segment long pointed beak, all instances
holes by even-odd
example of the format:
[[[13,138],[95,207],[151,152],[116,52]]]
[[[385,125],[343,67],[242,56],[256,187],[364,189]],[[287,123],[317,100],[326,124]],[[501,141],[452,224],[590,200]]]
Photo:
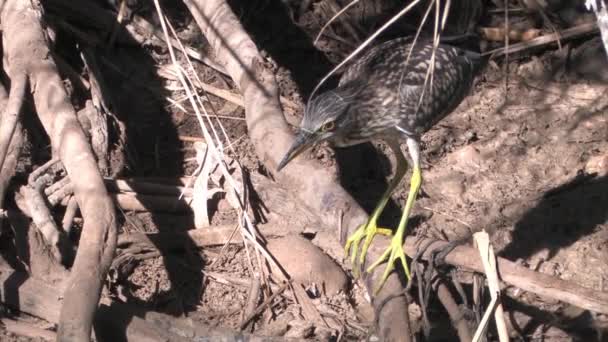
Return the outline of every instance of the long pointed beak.
[[[277,167],[277,172],[281,171],[288,163],[300,154],[309,148],[314,143],[313,134],[302,131],[300,131],[296,137],[295,141],[293,143],[286,154]]]

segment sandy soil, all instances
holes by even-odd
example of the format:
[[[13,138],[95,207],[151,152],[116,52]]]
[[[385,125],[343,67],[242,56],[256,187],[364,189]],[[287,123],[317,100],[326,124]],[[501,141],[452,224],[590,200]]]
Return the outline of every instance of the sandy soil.
[[[492,242],[499,255],[541,272],[571,280],[590,288],[607,291],[605,283],[608,278],[608,114],[607,87],[551,67],[554,56],[550,51],[532,59],[524,58],[512,61],[507,91],[502,67],[489,66],[479,78],[472,93],[457,110],[423,137],[423,194],[414,207],[415,220],[408,233],[452,240],[469,237],[472,232],[485,229],[492,233]],[[112,295],[154,310],[187,316],[211,326],[238,328],[248,296],[248,284],[251,276],[245,251],[240,244],[224,250],[213,248],[153,258],[139,263],[128,277],[114,287]],[[195,169],[193,144],[178,137],[201,137],[196,118],[163,101],[163,94],[179,100],[183,93],[171,87],[176,82],[160,80],[149,66],[167,63],[167,53],[150,46],[143,50],[117,49],[111,58],[129,70],[131,81],[109,68],[105,70],[112,81],[118,116],[127,122],[129,137],[126,156],[129,166],[121,175],[175,177],[191,173]],[[300,19],[301,26],[249,16],[243,18],[248,29],[275,67],[282,95],[300,104],[315,83],[350,47],[325,37],[318,46],[325,54],[311,46],[307,31],[316,32],[312,20],[314,13],[305,13]],[[385,186],[393,158],[383,144],[367,144],[347,149],[333,150],[326,146],[316,147],[310,155],[340,174],[342,183],[368,211],[372,209]],[[344,340],[362,340],[372,322],[373,313],[356,282],[350,295],[313,296],[313,302],[322,313],[341,318]],[[266,175],[247,136],[243,109],[211,95],[209,103],[216,109],[227,136],[224,141],[233,157],[238,158],[253,180]],[[527,314],[534,309],[547,314],[564,312],[568,306],[509,289],[518,322],[524,325],[523,333],[531,340],[543,337],[545,341],[563,341],[572,339],[590,328],[583,323],[572,332],[529,321]],[[288,329],[306,331],[307,325],[290,296],[285,296],[274,303],[272,313],[266,312],[263,320],[255,324],[255,334],[280,335]],[[192,229],[192,218],[156,214],[127,214],[120,214],[123,231],[165,231]],[[435,340],[450,339],[449,320],[437,303],[431,303],[431,314],[438,322],[434,327]],[[403,184],[382,219],[384,224],[394,227],[407,193],[407,184]],[[203,81],[219,88],[234,89],[230,80],[211,69],[198,65]],[[318,241],[332,234],[317,234],[313,240],[337,261],[342,262],[341,248],[336,241]],[[212,224],[235,223],[237,215],[230,210],[212,212]],[[327,340],[329,332],[318,331],[314,334],[300,333],[311,340]],[[287,18],[271,5],[263,17]],[[26,341],[1,331],[2,341]],[[414,320],[420,319],[419,308],[413,303],[410,311]],[[185,24],[180,29],[184,36],[191,35],[192,28]],[[323,227],[302,227],[301,231],[322,231]],[[302,117],[302,109],[285,113],[290,116]],[[226,281],[207,276],[205,272],[220,274]],[[142,63],[132,63],[133,58],[142,58]],[[607,317],[594,317],[605,323]]]

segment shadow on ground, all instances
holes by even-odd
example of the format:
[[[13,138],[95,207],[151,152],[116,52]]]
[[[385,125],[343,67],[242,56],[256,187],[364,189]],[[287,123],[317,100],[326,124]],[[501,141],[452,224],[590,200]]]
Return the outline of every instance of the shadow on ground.
[[[512,235],[512,242],[500,253],[505,257],[511,260],[524,259],[543,249],[547,249],[549,253],[549,258],[555,255],[559,249],[569,246],[584,236],[592,233],[599,225],[608,222],[608,176],[601,177],[585,176],[577,177],[571,182],[555,188],[545,193],[543,197],[534,207],[530,209],[515,223],[515,229]]]

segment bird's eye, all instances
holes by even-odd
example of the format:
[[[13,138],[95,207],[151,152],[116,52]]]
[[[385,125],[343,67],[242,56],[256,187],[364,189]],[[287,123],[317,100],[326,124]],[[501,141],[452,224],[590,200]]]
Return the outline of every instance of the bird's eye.
[[[335,128],[335,122],[333,121],[329,121],[325,123],[321,126],[321,131],[324,132],[330,132],[334,130]]]

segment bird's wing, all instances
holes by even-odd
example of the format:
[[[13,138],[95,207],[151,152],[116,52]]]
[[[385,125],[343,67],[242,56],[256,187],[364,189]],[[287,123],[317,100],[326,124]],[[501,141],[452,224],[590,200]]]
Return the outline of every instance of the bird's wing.
[[[365,77],[369,72],[382,58],[382,54],[388,51],[392,51],[397,47],[401,45],[407,45],[407,42],[412,39],[408,37],[404,37],[388,41],[371,48],[358,59],[349,66],[342,75],[339,84],[341,86],[354,80],[361,77]]]

